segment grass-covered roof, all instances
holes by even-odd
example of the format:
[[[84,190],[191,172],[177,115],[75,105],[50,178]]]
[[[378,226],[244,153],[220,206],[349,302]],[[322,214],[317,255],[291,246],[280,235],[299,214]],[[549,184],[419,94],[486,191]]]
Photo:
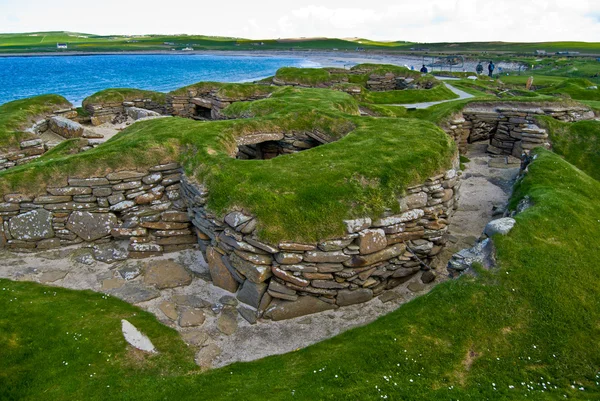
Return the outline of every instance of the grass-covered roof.
[[[224,111],[229,117],[245,117],[223,121],[199,122],[188,119],[170,118],[136,123],[100,147],[75,155],[68,155],[68,145],[32,163],[0,173],[0,193],[42,191],[48,183],[66,182],[68,176],[93,176],[116,170],[144,168],[167,161],[179,161],[185,168],[187,173],[209,186],[208,207],[221,215],[237,207],[258,216],[260,236],[269,241],[290,240],[312,241],[343,234],[342,219],[369,215],[375,217],[387,209],[398,210],[397,197],[404,193],[405,188],[449,168],[456,149],[450,138],[432,123],[417,120],[388,118],[384,119],[359,117],[358,102],[346,93],[324,89],[304,89],[285,87],[276,89],[269,98],[252,102],[239,102]],[[233,157],[237,137],[260,132],[302,132],[314,131],[338,141],[298,153],[269,160],[238,160]]]

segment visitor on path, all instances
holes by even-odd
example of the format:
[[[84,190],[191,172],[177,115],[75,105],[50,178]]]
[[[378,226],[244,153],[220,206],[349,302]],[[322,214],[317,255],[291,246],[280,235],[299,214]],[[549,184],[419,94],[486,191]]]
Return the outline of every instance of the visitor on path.
[[[489,66],[488,64],[489,77],[491,77],[493,76],[493,72],[495,68],[495,66],[493,62],[494,61],[490,61]]]
[[[428,71],[427,67],[423,64],[422,68],[420,70],[421,73],[426,73],[424,74],[428,73]]]
[[[483,73],[483,67],[480,61],[476,67],[476,72],[479,76],[480,75]]]

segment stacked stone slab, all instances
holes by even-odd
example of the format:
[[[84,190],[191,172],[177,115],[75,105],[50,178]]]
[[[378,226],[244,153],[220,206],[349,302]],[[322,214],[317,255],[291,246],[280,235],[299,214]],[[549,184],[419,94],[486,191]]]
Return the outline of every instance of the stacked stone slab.
[[[238,151],[235,156],[239,159],[270,159],[282,155],[295,153],[321,145],[329,142],[329,138],[323,136],[312,132],[309,131],[305,132],[267,133],[252,134],[244,136],[238,139]]]
[[[518,158],[532,149],[539,146],[550,148],[551,144],[546,130],[541,128],[537,124],[537,117],[546,115],[562,121],[571,122],[595,118],[594,112],[581,106],[555,106],[521,103],[481,103],[470,105],[463,110],[461,115],[455,116],[443,127],[448,134],[452,136],[457,143],[461,152],[465,152],[467,144],[479,141],[490,141],[488,152],[498,155],[511,155]]]
[[[0,246],[16,250],[48,249],[87,243],[95,244],[118,240],[129,240],[129,257],[140,258],[192,247],[197,243],[197,237],[193,231],[183,202],[180,197],[181,169],[177,163],[153,166],[146,171],[124,171],[111,173],[101,177],[81,178],[70,178],[60,185],[47,186],[45,194],[33,197],[25,194],[5,194],[0,205]]]
[[[35,123],[27,132],[39,136],[48,131],[53,132],[59,135],[65,134],[69,137],[75,137],[80,136],[83,132],[83,127],[76,122],[70,119],[77,117],[77,112],[72,109],[59,110]],[[0,151],[0,171],[28,163],[40,157],[48,150],[48,146],[45,145],[42,139],[36,138],[31,138],[20,143],[19,149],[14,149],[4,152]]]
[[[126,108],[135,108],[153,111],[162,115],[166,113],[166,105],[150,99],[133,99],[135,100],[120,102],[108,102],[88,104],[86,106],[86,110],[90,115],[91,124],[95,126],[114,121],[116,119],[127,114]]]
[[[171,94],[167,96],[167,113],[174,116],[189,118],[218,120],[224,118],[221,111],[232,103],[240,101],[252,101],[267,98],[269,94],[256,95],[245,97],[229,97],[218,93],[219,88],[203,88],[190,88],[185,94]],[[199,116],[197,112],[199,107],[210,112],[210,116]]]
[[[206,258],[214,284],[231,292],[237,292],[238,299],[256,309],[257,315],[276,320],[281,320],[366,301],[411,279],[440,252],[445,244],[448,221],[458,200],[459,178],[457,171],[457,159],[454,168],[443,174],[432,177],[422,184],[408,188],[406,195],[398,200],[401,212],[374,220],[367,218],[345,221],[346,234],[338,238],[325,239],[316,243],[300,243],[283,241],[277,244],[270,244],[258,239],[255,232],[257,225],[256,217],[241,211],[234,211],[221,218],[205,208],[208,192],[206,187],[182,177],[181,194],[187,205],[191,221],[198,231],[200,247]]]
[[[272,81],[274,85],[281,86],[291,86],[308,88],[312,87],[319,88],[329,88],[337,84],[342,84],[350,82],[346,76],[337,76],[333,75],[329,81],[325,82],[321,82],[317,84],[313,85],[309,85],[297,82],[298,81],[289,81],[276,77],[274,77]],[[346,70],[341,70],[345,75],[349,72]]]

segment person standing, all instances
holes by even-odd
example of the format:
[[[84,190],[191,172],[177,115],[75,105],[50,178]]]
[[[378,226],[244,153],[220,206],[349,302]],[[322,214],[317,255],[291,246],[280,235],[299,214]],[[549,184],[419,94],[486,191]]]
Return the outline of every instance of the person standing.
[[[421,73],[427,74],[428,72],[428,70],[426,66],[425,65],[424,63],[422,67],[420,70]]]
[[[483,67],[480,61],[476,67],[476,72],[479,76],[480,75],[483,73]]]
[[[493,76],[493,72],[495,68],[495,66],[493,62],[494,61],[490,61],[488,67],[489,77],[491,77]]]

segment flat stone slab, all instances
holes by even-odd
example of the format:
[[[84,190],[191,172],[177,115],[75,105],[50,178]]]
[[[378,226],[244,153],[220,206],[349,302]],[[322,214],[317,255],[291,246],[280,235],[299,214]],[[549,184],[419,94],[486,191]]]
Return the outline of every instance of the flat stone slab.
[[[146,269],[144,275],[144,280],[145,284],[153,286],[159,289],[172,288],[189,285],[192,280],[192,276],[184,267],[173,261],[168,260],[166,261],[152,262]]]
[[[126,341],[131,345],[136,348],[143,351],[151,353],[157,353],[156,349],[148,337],[142,333],[134,326],[125,319],[121,320],[122,324],[122,332]]]
[[[160,296],[160,292],[154,288],[144,286],[140,283],[136,282],[127,282],[118,288],[106,291],[111,295],[130,303],[135,304],[151,300]]]
[[[52,214],[48,211],[44,209],[37,209],[11,218],[9,222],[10,234],[16,239],[34,241],[54,237],[54,231],[52,225]]]
[[[274,300],[264,314],[264,317],[277,321],[292,318],[338,308],[336,305],[327,303],[311,296],[300,296],[297,301]]]

